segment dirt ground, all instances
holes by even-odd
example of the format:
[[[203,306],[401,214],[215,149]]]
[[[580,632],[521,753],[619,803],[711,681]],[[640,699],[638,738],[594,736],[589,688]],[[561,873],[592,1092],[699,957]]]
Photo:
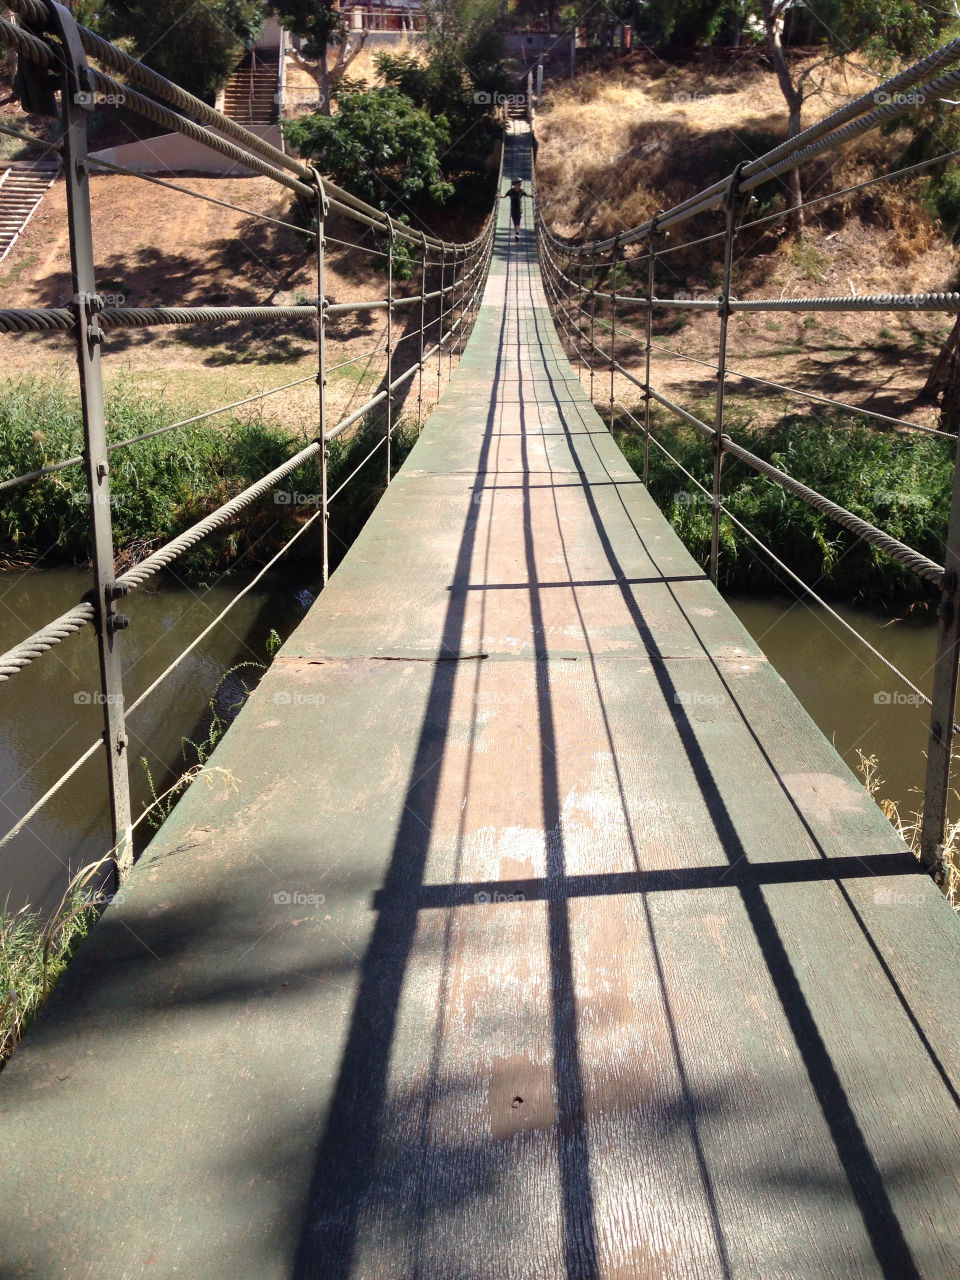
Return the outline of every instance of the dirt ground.
[[[673,68],[647,56],[552,87],[538,120],[538,176],[546,215],[560,235],[587,239],[636,224],[696,192],[740,154],[756,154],[786,136],[786,111],[774,75],[755,58],[728,54]],[[922,180],[886,185],[809,210],[802,237],[791,235],[783,221],[740,233],[734,273],[734,296],[741,298],[778,298],[951,290],[958,279],[958,253],[922,204]],[[731,322],[728,359],[732,369],[912,422],[936,425],[937,410],[919,394],[953,320],[947,315],[835,313],[815,314],[736,315]],[[710,234],[722,227],[722,213],[675,227],[658,263],[657,294],[715,298],[721,276],[721,240],[686,252],[681,242]],[[824,195],[890,170],[905,138],[871,134],[804,176],[806,198]],[[716,362],[719,326],[715,313],[658,312],[655,342],[675,354]],[[710,409],[717,380],[711,371],[658,349],[654,384],[689,410]],[[779,420],[785,413],[815,409],[811,402],[732,377],[728,385],[732,412],[760,427]],[[861,70],[828,73],[804,112],[807,125],[878,83]],[[620,360],[633,370],[642,368],[643,311],[621,308]],[[639,392],[618,376],[617,395],[632,405]]]
[[[91,195],[99,291],[117,305],[290,305],[317,298],[315,252],[303,235],[259,220],[257,213],[288,219],[294,196],[265,178],[170,177],[178,185],[251,211],[240,213],[133,177],[106,175],[92,178]],[[316,332],[314,322],[275,321],[109,331],[103,348],[106,385],[126,377],[174,407],[209,409],[317,372]],[[51,188],[20,240],[0,268],[0,307],[64,306],[72,297],[64,184],[60,181]],[[386,371],[385,353],[365,355],[386,342],[386,314],[374,310],[332,319],[328,327],[329,423],[333,424],[376,393]],[[387,295],[385,260],[370,231],[346,219],[330,218],[325,291],[331,302],[380,299]],[[0,380],[58,375],[74,386],[78,375],[71,335],[0,335]],[[317,389],[311,382],[263,401],[263,414],[310,438],[317,430]],[[419,355],[419,306],[395,314],[395,377]],[[404,390],[399,411],[416,413],[416,376]],[[436,365],[424,377],[424,403],[436,400]],[[419,292],[419,274],[396,285],[396,296]],[[428,271],[428,291],[439,287],[439,270]],[[436,341],[436,324],[427,336],[427,346]],[[447,359],[442,362],[442,386],[448,375]]]

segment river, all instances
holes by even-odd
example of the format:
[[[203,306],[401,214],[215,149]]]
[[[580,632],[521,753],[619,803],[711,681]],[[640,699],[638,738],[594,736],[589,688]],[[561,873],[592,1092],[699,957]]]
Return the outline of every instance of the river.
[[[241,680],[258,677],[254,667],[224,675],[240,663],[267,663],[267,639],[272,628],[285,638],[312,604],[319,586],[317,572],[299,567],[265,576],[127,721],[134,816],[150,801],[151,789],[141,759],[146,759],[156,790],[161,793],[183,769],[182,738],[203,739],[210,722],[209,703],[215,691],[217,711],[228,718],[242,696]],[[53,648],[4,685],[0,694],[0,834],[5,833],[102,732],[96,637],[90,626]],[[104,762],[99,751],[0,853],[0,906],[8,894],[11,909],[26,903],[45,913],[57,907],[71,872],[101,857],[110,845]],[[131,702],[235,596],[243,582],[234,577],[208,588],[189,586],[162,575],[121,603],[131,625],[123,634],[125,695]],[[77,569],[60,568],[24,573],[0,573],[0,652],[5,650],[76,603],[91,584],[91,575]],[[138,828],[136,844],[141,848],[152,834],[146,821]],[[188,763],[196,758],[187,748]]]
[[[787,600],[732,599],[731,606],[851,768],[857,769],[857,749],[877,756],[883,794],[910,813],[920,801],[914,790],[922,785],[928,714],[883,667],[822,610]],[[202,643],[128,721],[134,813],[150,800],[150,785],[140,759],[146,758],[158,792],[183,768],[182,738],[204,736],[209,720],[208,704],[215,690],[218,711],[227,718],[242,696],[241,679],[258,676],[252,667],[224,675],[240,662],[265,663],[270,629],[285,638],[317,597],[317,572],[301,567],[266,577]],[[0,704],[0,834],[4,833],[100,734],[96,642],[89,626],[56,647],[3,686]],[[110,843],[103,760],[98,752],[0,854],[0,905],[8,894],[11,908],[27,902],[44,913],[56,908],[71,872],[103,855]],[[202,590],[163,576],[122,603],[132,623],[123,636],[125,689],[131,701],[236,594],[237,579]],[[61,568],[0,576],[0,652],[76,603],[91,582],[88,573]],[[935,629],[843,606],[837,611],[929,694]],[[145,822],[137,832],[140,848],[152,833]]]

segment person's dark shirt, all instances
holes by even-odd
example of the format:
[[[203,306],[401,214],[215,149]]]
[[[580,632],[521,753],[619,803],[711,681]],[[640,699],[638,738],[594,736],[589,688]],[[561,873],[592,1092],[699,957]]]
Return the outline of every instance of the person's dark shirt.
[[[511,217],[515,220],[519,219],[521,215],[522,203],[525,193],[520,190],[512,188],[508,192],[510,199],[510,209]]]

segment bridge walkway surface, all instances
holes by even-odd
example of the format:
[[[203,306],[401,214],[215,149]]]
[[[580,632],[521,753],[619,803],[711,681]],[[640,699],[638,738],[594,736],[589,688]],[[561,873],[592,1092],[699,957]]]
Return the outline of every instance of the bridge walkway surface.
[[[530,229],[515,247],[502,204],[493,266],[474,331],[442,402],[357,541],[215,752],[208,782],[196,781],[146,852],[0,1080],[2,1269],[5,1277],[385,1278],[543,1280],[960,1276],[957,972],[959,922],[692,559],[629,468],[565,359],[541,287]],[[504,173],[530,176],[527,139],[511,139]]]

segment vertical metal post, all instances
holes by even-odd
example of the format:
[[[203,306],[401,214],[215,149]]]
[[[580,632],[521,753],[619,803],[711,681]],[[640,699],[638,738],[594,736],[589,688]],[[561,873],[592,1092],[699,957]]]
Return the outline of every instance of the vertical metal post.
[[[452,374],[453,344],[453,336],[452,332],[455,319],[457,295],[457,280],[458,247],[454,245],[453,256],[453,265],[452,269],[450,318],[451,340],[448,346],[448,381]]]
[[[576,325],[577,341],[578,379],[581,375],[583,361],[582,352],[582,332],[581,328],[583,307],[582,306],[583,280],[583,253],[578,251],[578,273],[577,296],[577,321]]]
[[[725,204],[726,218],[722,291],[718,301],[720,319],[715,420],[710,567],[710,578],[716,585],[718,577],[721,482],[723,459],[723,439],[727,341],[730,312],[730,301],[733,255],[738,207],[738,191],[742,165],[738,165],[729,179]]]
[[[387,331],[386,408],[387,416],[386,439],[386,479],[388,486],[391,480],[392,416],[393,393],[392,389],[393,373],[393,276],[394,230],[392,219],[387,214],[388,236],[388,262]]]
[[[612,283],[611,292],[612,296],[610,370],[610,402],[609,406],[611,431],[614,425],[614,408],[615,400],[614,381],[616,358],[616,300],[619,259],[619,231],[615,235],[612,250],[613,254],[612,263]]]
[[[458,347],[458,356],[461,360],[467,337],[468,316],[470,299],[468,291],[470,284],[469,272],[472,254],[465,250],[461,288],[460,319],[460,341]]]
[[[314,168],[313,174],[317,189],[317,255],[318,311],[317,317],[318,351],[318,415],[321,467],[322,580],[322,585],[326,586],[329,576],[328,449],[326,438],[326,346],[327,300],[325,296],[325,221],[329,206],[320,173]]]
[[[418,383],[418,437],[422,430],[423,420],[423,373],[424,351],[425,311],[425,295],[427,291],[427,243],[425,233],[421,233],[422,239],[421,266],[419,352]]]
[[[955,452],[953,487],[938,618],[938,630],[921,829],[920,854],[922,864],[941,884],[944,874],[943,859],[948,807],[960,656],[960,447]]]
[[[441,378],[443,347],[444,327],[445,291],[445,261],[446,253],[445,242],[441,246],[439,316],[438,358],[437,373],[437,399],[439,400],[441,393]]]
[[[647,487],[649,478],[649,447],[652,401],[650,393],[652,346],[653,303],[655,283],[657,223],[662,211],[658,210],[652,219],[648,250],[649,254],[648,265],[646,333],[645,384],[644,388],[645,400],[643,465],[642,482]]]
[[[133,863],[132,829],[121,661],[117,633],[128,626],[128,619],[116,611],[116,600],[127,593],[116,581],[100,345],[105,337],[96,320],[103,303],[96,291],[87,152],[87,112],[93,109],[95,88],[72,16],[60,5],[50,5],[51,15],[62,41],[65,66],[61,97],[64,163],[77,346],[84,439],[84,459],[91,519],[95,606],[108,779],[116,880],[118,884]]]
[[[590,290],[591,304],[589,337],[591,357],[589,383],[590,389],[590,399],[592,404],[594,395],[594,367],[596,351],[595,346],[595,323],[596,301],[596,266],[592,263],[591,270],[591,281]]]

